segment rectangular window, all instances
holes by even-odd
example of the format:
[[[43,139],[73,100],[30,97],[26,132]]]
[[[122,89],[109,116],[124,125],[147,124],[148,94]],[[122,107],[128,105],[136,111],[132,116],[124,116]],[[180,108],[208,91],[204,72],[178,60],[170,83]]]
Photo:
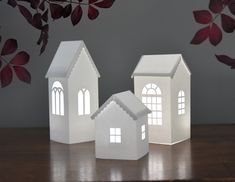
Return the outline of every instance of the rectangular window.
[[[141,138],[143,141],[146,137],[146,129],[145,125],[142,125],[141,128]]]
[[[121,143],[121,128],[110,128],[110,143]]]

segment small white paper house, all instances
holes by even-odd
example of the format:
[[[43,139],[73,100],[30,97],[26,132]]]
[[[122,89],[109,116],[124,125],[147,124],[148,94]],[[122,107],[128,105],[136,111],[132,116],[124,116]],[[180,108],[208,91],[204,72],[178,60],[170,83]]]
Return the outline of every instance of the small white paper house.
[[[83,41],[62,41],[53,59],[46,76],[49,82],[49,103],[50,125],[50,139],[59,142],[69,144],[91,141],[94,140],[94,121],[90,119],[91,114],[98,109],[98,79],[100,75],[85,45]]]
[[[190,100],[191,94],[190,90],[191,74],[181,54],[172,54],[168,55],[143,55],[136,67],[132,75],[134,79],[134,89],[135,95],[153,112],[148,115],[149,133],[149,142],[151,143],[166,144],[171,145],[186,140],[190,138],[191,112]]]
[[[149,150],[147,116],[151,112],[133,93],[129,91],[125,91],[111,96],[92,116],[91,118],[95,120],[95,132],[96,130],[95,142],[96,158],[107,159],[137,160],[147,154]]]

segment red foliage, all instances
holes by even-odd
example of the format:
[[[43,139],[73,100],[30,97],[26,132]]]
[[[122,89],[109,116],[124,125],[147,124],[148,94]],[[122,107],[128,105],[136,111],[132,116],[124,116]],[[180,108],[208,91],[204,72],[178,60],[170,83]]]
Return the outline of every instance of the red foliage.
[[[15,52],[18,46],[17,45],[17,41],[14,39],[8,39],[4,44],[4,45],[1,51],[1,56],[7,55]]]
[[[69,1],[63,0],[47,0],[49,1],[43,0],[8,0],[8,4],[13,7],[18,7],[20,12],[27,21],[30,24],[34,27],[40,30],[41,32],[39,39],[37,42],[38,46],[40,43],[41,45],[40,53],[43,53],[46,47],[48,40],[48,33],[49,27],[47,23],[49,19],[48,14],[50,12],[52,20],[57,20],[57,19],[70,17],[71,21],[73,25],[77,25],[81,20],[83,13],[83,7],[88,5],[88,11],[87,15],[90,20],[93,20],[97,18],[99,14],[99,10],[96,8],[110,8],[116,0],[73,0]]]
[[[222,63],[227,65],[231,67],[231,69],[235,69],[235,59],[233,59],[225,55],[216,55],[216,58]]]
[[[197,22],[201,24],[207,24],[211,22],[212,20],[212,14],[207,10],[201,10],[199,11],[195,11],[193,12],[196,23]]]
[[[206,27],[205,27],[199,30],[195,35],[191,42],[191,44],[200,44],[204,41],[209,37],[210,27],[208,26]]]
[[[83,12],[81,6],[79,5],[75,7],[71,14],[71,20],[73,25],[75,25],[79,23],[82,17]]]
[[[27,70],[27,69],[22,66],[26,64],[29,62],[30,57],[27,52],[23,51],[21,51],[15,54],[15,56],[9,61],[6,60],[4,56],[7,55],[13,54],[17,49],[17,41],[14,39],[8,39],[4,44],[2,50],[1,49],[0,64],[0,68],[1,68],[3,63],[5,64],[1,70],[0,71],[0,75],[1,87],[5,87],[9,85],[12,81],[13,77],[13,70],[14,70],[17,77],[22,81],[28,83],[30,83],[31,78],[30,74]]]
[[[50,13],[52,19],[55,20],[62,18],[70,17],[71,21],[73,25],[77,25],[81,20],[83,13],[83,7],[88,5],[88,10],[87,15],[90,20],[93,20],[97,18],[99,14],[99,8],[110,8],[116,0],[73,0],[69,1],[65,0],[8,0],[7,4],[14,8],[18,7],[20,13],[31,26],[39,30],[40,30],[40,35],[37,41],[37,45],[41,45],[40,54],[41,54],[45,51],[48,41],[48,37],[49,25],[48,23],[49,19],[48,14]],[[27,69],[22,66],[29,62],[30,57],[28,53],[24,51],[18,52],[10,61],[6,61],[3,56],[12,54],[16,51],[17,47],[17,41],[14,39],[8,39],[4,44],[0,56],[0,76],[1,86],[4,87],[8,85],[12,82],[13,74],[14,72],[19,80],[27,83],[31,83],[31,78],[30,74]],[[2,38],[0,35],[0,43]]]
[[[222,13],[227,7],[228,9],[232,15],[235,15],[235,0],[210,0],[209,3],[209,10],[201,10],[195,11],[193,12],[195,21],[198,23],[203,24],[207,24],[207,26],[197,31],[193,38],[191,42],[191,44],[200,44],[204,41],[209,37],[209,40],[212,45],[216,46],[221,42],[223,35],[223,34],[221,30],[222,28],[226,33],[230,33],[234,32],[235,28],[235,19],[232,17],[224,13]],[[235,68],[235,59],[230,58],[229,56],[223,55],[216,55],[216,57],[220,62],[225,64],[229,66],[233,69]],[[219,17],[221,17],[221,28],[217,23],[216,25],[215,20]],[[214,13],[214,16],[211,14]]]
[[[89,19],[93,20],[97,18],[99,14],[99,11],[91,5],[89,5],[88,11],[88,15]]]
[[[214,23],[213,23],[210,29],[209,34],[209,39],[211,44],[215,46],[219,44],[221,42],[222,38],[222,32],[220,28]]]

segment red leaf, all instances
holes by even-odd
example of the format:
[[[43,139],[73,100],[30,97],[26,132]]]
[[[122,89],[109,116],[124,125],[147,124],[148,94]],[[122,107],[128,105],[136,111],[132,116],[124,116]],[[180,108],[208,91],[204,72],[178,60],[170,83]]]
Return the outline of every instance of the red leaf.
[[[43,14],[41,17],[44,22],[47,22],[48,20],[48,8]]]
[[[72,6],[73,5],[69,4],[65,6],[63,12],[63,17],[66,18],[71,15],[72,10]]]
[[[223,0],[210,0],[209,7],[210,10],[214,13],[218,13],[222,11],[223,9]]]
[[[212,21],[212,17],[211,13],[207,10],[201,10],[199,11],[195,11],[193,12],[195,20],[196,20],[196,22],[203,24],[207,24],[211,22]]]
[[[210,29],[209,38],[209,39],[211,43],[211,44],[215,46],[219,44],[222,39],[222,32],[220,28],[214,23],[213,23]]]
[[[28,9],[21,5],[18,5],[18,7],[21,13],[30,24],[31,24],[32,19],[32,15]]]
[[[42,46],[40,50],[40,54],[42,54],[44,52],[48,42],[48,35],[47,33],[47,37],[44,37]]]
[[[235,59],[233,59],[225,55],[215,55],[218,60],[222,63],[227,64],[225,65],[231,66],[231,69],[234,69],[235,67]]]
[[[28,63],[30,56],[28,55],[29,54],[23,51],[22,51],[18,53],[14,56],[14,57],[10,62],[11,64],[18,65],[24,65]]]
[[[13,76],[11,67],[7,64],[8,65],[4,66],[0,73],[1,86],[4,87],[5,87],[11,83],[12,82],[12,78]]]
[[[50,5],[51,17],[54,19],[59,19],[63,14],[63,7],[61,5],[52,3]]]
[[[89,4],[92,4],[98,1],[99,0],[89,0]]]
[[[42,28],[42,18],[40,13],[36,13],[33,17],[32,24],[35,28],[40,29]]]
[[[76,6],[76,8],[72,11],[71,18],[72,24],[75,25],[79,23],[82,17],[82,13],[83,13],[82,9],[80,5]]]
[[[235,27],[235,20],[229,16],[224,14],[221,14],[221,18],[222,26],[223,30],[228,33],[232,33],[234,31]]]
[[[40,2],[40,0],[30,0],[31,4],[31,6],[33,9],[37,9],[38,6]]]
[[[16,7],[17,3],[15,0],[8,0],[8,3],[6,4],[8,4],[14,8]]]
[[[1,53],[2,57],[3,55],[7,55],[15,52],[18,47],[17,42],[15,39],[8,39],[4,44],[3,48],[2,49]]]
[[[230,2],[228,4],[229,9],[232,14],[235,15],[235,0],[230,0]]]
[[[93,20],[97,18],[99,14],[99,11],[95,8],[93,6],[89,5],[88,11],[88,15],[89,19]]]
[[[39,9],[43,11],[45,10],[45,0],[43,0],[39,6]]]
[[[206,40],[209,36],[210,27],[208,26],[206,27],[205,27],[201,29],[197,32],[196,33],[194,37],[191,42],[191,44],[199,44]]]
[[[99,2],[98,2],[93,5],[97,5],[95,6],[102,8],[110,8],[113,4],[115,0],[104,0]]]
[[[19,80],[24,81],[22,82],[30,83],[31,81],[31,76],[29,72],[28,73],[27,69],[21,66],[13,66],[15,72]]]

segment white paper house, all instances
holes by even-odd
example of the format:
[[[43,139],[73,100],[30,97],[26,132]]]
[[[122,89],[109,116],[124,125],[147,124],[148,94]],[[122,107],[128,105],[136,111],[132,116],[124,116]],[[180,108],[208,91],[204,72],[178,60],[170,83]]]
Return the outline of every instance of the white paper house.
[[[95,121],[95,129],[96,133],[95,138],[95,142],[96,158],[107,159],[137,160],[147,154],[149,150],[147,116],[151,112],[133,93],[129,91],[125,91],[111,96],[92,116]]]
[[[190,138],[191,112],[190,99],[191,91],[191,74],[181,54],[171,54],[169,55],[146,55],[142,56],[131,77],[134,78],[134,89],[135,95],[153,112],[148,115],[149,133],[149,143],[167,144],[171,145]]]
[[[91,114],[98,109],[98,79],[100,75],[85,45],[83,41],[65,41],[61,42],[48,71],[46,75],[49,82],[49,103],[50,125],[50,140],[68,144],[90,141],[94,140],[94,121],[90,119]]]

